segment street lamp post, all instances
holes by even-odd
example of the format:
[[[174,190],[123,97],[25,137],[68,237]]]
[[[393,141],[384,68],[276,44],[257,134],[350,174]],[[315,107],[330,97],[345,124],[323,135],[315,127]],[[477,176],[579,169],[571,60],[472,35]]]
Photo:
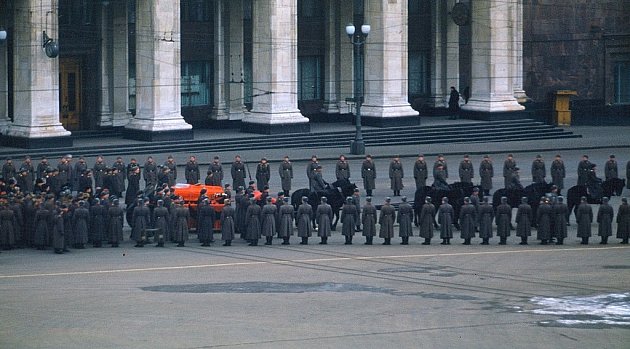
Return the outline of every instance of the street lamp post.
[[[364,68],[361,59],[361,48],[365,43],[371,28],[369,24],[363,24],[359,33],[353,24],[348,24],[345,29],[348,36],[353,46],[354,81],[354,92],[355,114],[355,124],[356,126],[355,139],[350,142],[350,150],[351,154],[359,155],[365,153],[365,145],[362,134],[361,107],[363,100],[363,86],[364,82],[363,78]]]

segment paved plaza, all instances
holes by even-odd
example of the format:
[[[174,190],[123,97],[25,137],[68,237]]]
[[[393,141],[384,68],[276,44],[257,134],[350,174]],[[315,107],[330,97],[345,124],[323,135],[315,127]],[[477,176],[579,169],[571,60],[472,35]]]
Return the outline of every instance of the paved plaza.
[[[506,246],[498,246],[496,236],[489,246],[481,246],[477,237],[471,246],[462,246],[457,230],[451,246],[442,246],[436,237],[430,246],[422,246],[416,227],[409,246],[401,246],[397,237],[391,246],[365,245],[359,232],[353,246],[344,246],[339,227],[325,247],[312,237],[308,246],[299,245],[296,236],[288,247],[279,245],[250,247],[239,239],[229,248],[217,242],[211,247],[200,247],[193,233],[186,247],[136,248],[128,240],[119,248],[81,249],[62,255],[27,249],[0,252],[0,348],[468,348],[627,348],[630,335],[630,248],[612,237],[610,245],[599,245],[595,236],[587,247],[579,244],[574,217],[564,246],[540,246],[533,238],[530,246],[520,246],[513,232]],[[625,162],[630,159],[630,149],[609,138],[610,146],[596,143],[595,135],[567,144],[495,144],[408,146],[374,149],[378,176],[374,202],[379,204],[390,194],[387,168],[390,156],[400,152],[406,173],[403,194],[413,198],[412,166],[416,152],[447,154],[451,182],[456,180],[457,167],[464,153],[471,153],[476,171],[482,154],[488,152],[495,161],[494,189],[502,187],[501,165],[507,152],[514,152],[523,184],[530,184],[530,163],[539,152],[549,166],[554,155],[561,152],[567,167],[567,186],[575,185],[577,162],[584,152],[599,166],[599,176],[603,176],[603,166],[609,154],[617,154],[621,174],[625,176]],[[296,159],[294,189],[306,187],[305,161],[313,152],[323,157],[324,179],[333,181],[335,156],[347,151],[346,145],[326,150],[272,150],[269,158],[280,159],[285,152]],[[351,157],[351,177],[358,183],[360,159]],[[271,188],[278,188],[277,167],[273,165]],[[220,154],[226,171],[234,154]],[[265,155],[263,151],[244,154],[250,161]],[[621,197],[610,200],[616,213]],[[180,164],[184,164],[186,154],[175,154]],[[155,154],[161,163],[167,154]],[[215,154],[196,154],[208,159]],[[431,165],[435,155],[426,157]]]

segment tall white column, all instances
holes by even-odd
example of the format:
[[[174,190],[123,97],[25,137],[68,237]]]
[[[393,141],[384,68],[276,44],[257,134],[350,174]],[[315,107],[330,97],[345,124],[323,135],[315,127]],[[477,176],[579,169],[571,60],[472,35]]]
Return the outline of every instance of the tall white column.
[[[42,47],[44,29],[50,38],[58,40],[58,26],[56,6],[57,1],[49,0],[19,0],[15,2],[14,33],[14,78],[13,82],[14,100],[14,121],[8,128],[5,135],[16,138],[22,138],[25,146],[35,143],[35,139],[44,139],[69,136],[70,132],[64,129],[59,119],[59,59],[47,57]],[[16,144],[21,142],[15,139]]]
[[[213,86],[214,96],[214,106],[212,112],[212,118],[216,120],[228,120],[228,110],[226,100],[227,89],[226,82],[226,43],[225,39],[226,23],[225,9],[223,0],[214,0],[214,82]]]
[[[232,0],[228,2],[229,14],[227,18],[229,30],[229,78],[228,100],[229,116],[229,120],[240,120],[244,117],[246,110],[244,103],[244,75],[243,64],[244,46],[243,9],[243,0]]]
[[[324,70],[324,100],[321,112],[328,114],[337,114],[340,112],[339,105],[339,79],[340,81],[339,61],[341,49],[340,44],[340,33],[341,27],[339,23],[339,14],[340,2],[336,0],[327,0],[325,6],[325,38],[326,46]]]
[[[512,18],[510,27],[513,47],[511,51],[512,59],[513,63],[511,75],[513,84],[514,96],[519,103],[525,102],[529,99],[523,88],[523,4],[522,0],[510,0],[511,8],[510,12]]]
[[[459,28],[451,18],[449,14],[457,0],[442,0],[431,3],[431,15],[434,25],[432,26],[433,58],[431,62],[431,99],[433,107],[447,107],[448,100],[450,93],[450,86],[455,86],[457,89],[459,85]]]
[[[509,29],[510,3],[503,0],[475,0],[472,7],[472,48],[471,97],[468,103],[462,109],[470,111],[488,113],[518,111],[524,109],[514,97],[514,91],[511,73],[512,62],[511,57],[507,52],[513,49],[513,38]]]
[[[112,113],[112,126],[117,127],[125,126],[131,120],[131,114],[129,111],[129,94],[128,81],[129,77],[128,56],[128,29],[127,6],[126,1],[121,1],[114,4],[112,9],[113,17],[113,22],[112,26],[113,32],[113,70]]]
[[[143,0],[137,0],[136,9],[136,115],[126,127],[125,133],[126,137],[153,141],[165,139],[173,139],[192,138],[192,126],[186,123],[181,113],[181,61],[180,0],[165,1]]]
[[[308,119],[302,116],[297,106],[297,0],[269,0],[267,1],[253,1],[253,24],[254,28],[253,51],[253,109],[243,120],[242,131],[269,133],[302,132],[309,129]]]
[[[354,70],[353,57],[353,47],[345,31],[345,26],[349,23],[353,23],[353,1],[336,1],[339,7],[338,16],[338,24],[339,28],[337,33],[340,37],[339,42],[339,49],[336,53],[338,65],[337,68],[338,74],[339,102],[338,106],[341,114],[348,114],[353,112],[352,106],[345,102],[346,98],[350,98],[354,97],[354,79],[353,74]]]
[[[106,3],[102,3],[101,8],[101,19],[100,23],[101,37],[101,43],[100,47],[101,51],[99,69],[100,67],[100,111],[99,126],[104,127],[112,126],[113,83],[112,79],[113,71],[113,65],[112,38],[113,34],[111,28],[111,11],[110,4]]]
[[[371,25],[372,29],[367,39],[366,45],[365,74],[365,102],[362,108],[362,115],[367,117],[390,118],[414,116],[419,114],[412,109],[408,101],[408,62],[407,39],[408,34],[407,27],[408,20],[407,1],[375,0],[368,0],[365,16],[365,22]]]
[[[7,130],[8,127],[11,122],[8,116],[8,66],[7,45],[6,41],[4,42],[0,42],[0,134],[4,134]],[[0,11],[7,11],[6,6],[3,8],[0,2]],[[6,22],[4,22],[5,28],[6,31]],[[2,20],[1,16],[0,20]]]

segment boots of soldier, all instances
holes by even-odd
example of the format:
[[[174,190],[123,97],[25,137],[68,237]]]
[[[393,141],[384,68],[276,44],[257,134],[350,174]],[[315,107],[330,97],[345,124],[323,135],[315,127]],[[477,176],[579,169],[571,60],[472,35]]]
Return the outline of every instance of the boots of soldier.
[[[483,238],[482,243],[479,245],[489,245],[489,238]]]
[[[289,241],[289,237],[287,236],[288,237],[284,237],[283,240],[282,245],[290,245]]]
[[[369,236],[366,236],[366,240],[365,245],[372,245],[373,243],[373,237]]]
[[[134,247],[140,248],[145,246],[141,243],[143,242],[138,241]]]
[[[267,238],[266,236],[266,240],[265,245],[272,245],[273,238],[272,236],[268,236]]]
[[[391,245],[391,238],[387,238],[383,239],[386,240],[381,244],[386,245]]]
[[[322,245],[326,245],[327,243],[327,237],[321,237],[321,240],[319,244]]]
[[[450,238],[447,238],[446,240],[446,244],[448,245],[452,244],[450,242]]]
[[[623,238],[621,244],[628,244],[629,242],[629,238]]]
[[[231,246],[231,240],[226,240],[223,245],[224,246]]]
[[[93,243],[93,247],[96,248],[101,248],[102,246],[102,242],[100,241],[96,241]]]
[[[563,245],[563,242],[564,238],[558,238],[557,243],[556,241],[556,245]]]
[[[177,247],[185,247],[183,240],[181,243],[180,241],[177,245]]]
[[[430,241],[431,239],[429,238],[425,238],[423,243],[421,244],[424,245],[430,245]],[[441,244],[444,244],[444,240],[443,243]]]
[[[291,197],[289,195],[289,191],[288,190],[284,190],[284,196],[287,197]]]
[[[602,235],[600,244],[603,244],[604,245],[608,243],[608,236],[603,236]]]
[[[300,244],[303,245],[307,245],[308,243],[308,238],[306,237],[302,237],[301,240]]]
[[[501,236],[499,245],[506,245],[507,243],[507,237],[502,237]]]
[[[581,244],[583,245],[587,245],[589,242],[589,237],[582,237],[582,239]]]
[[[158,244],[157,242],[156,247],[164,247],[164,242],[162,241],[158,241]]]
[[[409,238],[407,237],[402,237],[402,240],[401,245],[408,245]]]
[[[548,240],[546,239],[542,239],[540,244],[542,245],[546,245],[548,244]]]
[[[471,240],[470,238],[466,238],[464,241],[463,245],[469,245],[471,244]]]
[[[54,253],[57,254],[63,254],[63,250],[61,249],[54,249]]]
[[[372,195],[372,190],[366,190],[366,195],[371,197]]]
[[[344,236],[345,240],[345,244],[344,242],[345,245],[349,245],[351,244],[350,240],[350,236]]]
[[[442,240],[441,245],[447,245],[447,239],[442,239],[443,241]]]
[[[522,236],[521,238],[521,242],[518,244],[523,245],[528,245],[528,241],[526,240],[528,240],[527,236]]]
[[[249,246],[258,246],[258,239],[254,239],[250,240],[250,242]]]

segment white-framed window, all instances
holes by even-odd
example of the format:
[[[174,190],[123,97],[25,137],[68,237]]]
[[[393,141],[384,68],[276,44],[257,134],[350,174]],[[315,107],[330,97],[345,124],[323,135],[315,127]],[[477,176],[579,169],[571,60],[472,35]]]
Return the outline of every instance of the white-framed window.
[[[614,72],[614,82],[615,86],[614,101],[615,104],[630,104],[630,61],[623,62],[619,62],[615,63]]]

